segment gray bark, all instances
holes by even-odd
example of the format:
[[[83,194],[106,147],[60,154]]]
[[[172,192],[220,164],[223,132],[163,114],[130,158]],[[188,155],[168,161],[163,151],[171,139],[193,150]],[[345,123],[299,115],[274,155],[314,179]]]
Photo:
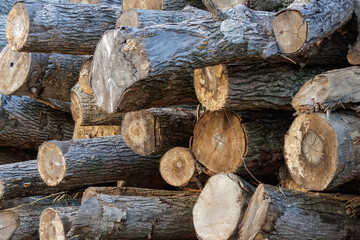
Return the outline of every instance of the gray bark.
[[[141,0],[137,1],[129,0],[123,0],[123,9],[124,11],[131,8],[151,9],[156,10],[164,10],[168,11],[181,10],[188,5],[195,7],[204,9],[204,6],[201,0]]]
[[[124,0],[69,0],[69,3],[78,4],[104,4],[117,5],[121,6],[121,5],[123,1]]]
[[[18,0],[2,0],[0,7],[0,14],[5,14],[6,16],[9,12],[11,8],[15,3]],[[35,2],[33,1],[40,2],[57,3],[68,3],[68,0],[24,0],[22,1]]]

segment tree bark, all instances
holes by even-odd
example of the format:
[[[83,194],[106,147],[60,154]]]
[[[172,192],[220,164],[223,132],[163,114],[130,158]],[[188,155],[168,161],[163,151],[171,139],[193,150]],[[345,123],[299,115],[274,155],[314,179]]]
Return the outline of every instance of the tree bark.
[[[74,120],[77,125],[85,126],[104,125],[110,124],[115,125],[121,125],[124,115],[123,113],[108,114],[96,105],[95,100],[93,95],[89,95],[83,92],[78,82],[71,90],[70,96],[71,98],[71,110],[72,116]]]
[[[304,114],[297,117],[294,121],[285,137],[284,154],[287,166],[292,177],[300,186],[306,189],[320,191],[334,188],[352,180],[360,176],[360,167],[358,159],[360,150],[359,143],[360,135],[359,131],[360,123],[356,116],[348,113],[333,113],[328,117],[322,113],[315,113],[311,114]]]
[[[253,65],[236,64],[223,64],[197,69],[194,71],[194,84],[197,97],[201,104],[207,109],[212,111],[225,109],[230,110],[244,110],[273,109],[288,110],[292,111],[291,101],[295,94],[306,81],[316,75],[324,71],[324,68],[305,68],[303,69],[293,65],[271,65],[258,63]]]
[[[9,12],[11,8],[17,0],[2,0],[2,4],[0,6],[0,14],[3,15],[7,15]],[[35,0],[38,2],[59,3],[66,3],[69,1],[67,0]],[[31,2],[31,0],[23,0],[23,1],[27,2],[25,1]],[[110,0],[112,1],[114,0]]]
[[[189,140],[192,135],[196,120],[196,116],[194,111],[187,110],[180,108],[152,108],[147,110],[143,110],[136,112],[130,112],[125,114],[122,123],[122,133],[124,137],[124,142],[136,153],[142,155],[156,155],[163,154],[172,147],[181,146],[189,146]]]
[[[106,30],[113,29],[117,20],[121,12],[121,6],[93,4],[82,5],[77,7],[73,4],[52,4],[28,3],[18,2],[12,8],[9,13],[6,35],[8,43],[13,50],[31,52],[54,52],[66,54],[88,55],[92,55],[95,49],[97,43],[102,35]]]
[[[199,239],[207,240],[214,239],[222,240],[233,239],[238,239],[239,226],[243,218],[246,209],[252,195],[255,191],[255,188],[236,175],[229,173],[220,173],[210,177],[193,208],[193,221],[196,233]]]
[[[121,126],[119,125],[108,125],[88,126],[80,126],[76,124],[75,123],[73,139],[77,139],[92,138],[108,136],[121,135]]]
[[[70,90],[78,80],[81,67],[87,58],[86,56],[82,56],[55,54],[35,53],[18,52],[14,51],[8,46],[3,49],[0,55],[1,64],[0,67],[0,71],[3,73],[0,78],[0,92],[7,95],[24,95],[46,100],[48,98],[70,102]]]
[[[79,77],[79,81],[78,81],[83,92],[89,95],[92,95],[93,93],[92,89],[91,88],[89,75],[91,70],[92,60],[93,62],[93,56],[92,56],[86,60],[82,66],[80,72]]]
[[[346,212],[346,203],[355,198],[355,196],[334,194],[308,193],[280,188],[268,185],[260,184],[251,199],[240,230],[240,239],[246,239],[250,240],[257,239],[330,239],[344,239],[359,239],[360,230],[359,227],[360,222],[358,218],[351,218]]]
[[[33,150],[22,150],[11,147],[0,147],[0,165],[18,162],[30,160],[36,158],[37,152]]]
[[[354,12],[357,18],[357,29],[358,34],[357,41],[352,45],[354,46],[350,47],[347,55],[348,62],[353,65],[360,65],[360,1],[356,0],[354,0]]]
[[[17,96],[11,96],[1,95],[0,122],[0,146],[9,146],[16,147],[20,149],[29,149],[36,150],[44,141],[56,139],[59,140],[68,140],[72,138],[73,130],[73,122],[69,114],[51,108],[27,97]]]
[[[5,15],[0,15],[0,52],[7,44],[6,39],[5,35],[6,37],[5,28],[6,30],[7,15],[3,14]],[[1,7],[3,6],[0,6],[0,13],[1,11]]]
[[[148,190],[149,194],[148,196],[139,195],[135,192],[130,196],[103,195],[99,194],[95,197],[89,199],[84,202],[74,218],[72,227],[67,236],[69,240],[82,238],[93,239],[168,239],[170,238],[174,239],[197,239],[192,222],[192,209],[196,201],[197,195],[181,192],[176,193],[170,192],[166,195],[163,193],[157,194],[158,190],[151,194],[152,190]]]
[[[123,1],[124,0],[69,0],[69,3],[78,4],[107,4],[114,5],[118,5],[122,6],[121,5]]]
[[[212,174],[223,172],[229,172],[236,173],[244,177],[249,177],[249,175],[268,180],[277,172],[283,161],[283,138],[292,121],[291,113],[279,112],[243,112],[217,111],[215,112],[207,112],[200,118],[195,127],[192,149],[197,160]]]
[[[322,110],[331,110],[339,108],[351,107],[360,102],[360,94],[357,89],[360,87],[359,80],[360,82],[360,67],[348,67],[350,68],[338,69],[325,72],[316,76],[305,83],[292,100],[292,105],[297,112],[305,113],[321,111]]]
[[[181,10],[188,5],[194,6],[195,7],[204,9],[204,5],[203,5],[202,1],[198,0],[141,0],[137,1],[129,0],[123,0],[123,4],[122,6],[124,11],[131,8],[147,9],[160,10],[173,11],[177,10]]]
[[[165,184],[160,175],[158,169],[160,156],[151,156],[143,157],[133,153],[131,149],[126,146],[122,139],[122,136],[110,136],[90,139],[81,139],[66,141],[52,141],[42,144],[39,149],[38,158],[38,168],[40,176],[47,185],[54,186],[65,187],[69,189],[84,186],[121,180],[130,181],[143,185],[162,188]]]

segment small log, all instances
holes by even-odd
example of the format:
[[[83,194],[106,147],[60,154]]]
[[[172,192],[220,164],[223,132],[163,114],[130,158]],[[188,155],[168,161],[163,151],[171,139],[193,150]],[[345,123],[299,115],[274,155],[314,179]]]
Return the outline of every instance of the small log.
[[[126,146],[122,139],[122,136],[111,136],[91,139],[79,139],[67,141],[52,141],[46,142],[40,146],[38,154],[38,168],[40,176],[45,183],[50,186],[57,186],[69,189],[83,186],[109,182],[114,182],[120,180],[130,181],[140,184],[155,187],[162,187],[166,185],[162,179],[158,170],[160,156],[151,156],[143,157],[133,153],[131,149]]]
[[[176,146],[189,146],[189,141],[195,125],[196,119],[195,112],[179,108],[152,108],[147,110],[143,110],[136,112],[130,112],[125,114],[122,123],[122,133],[124,137],[124,142],[136,153],[143,155],[156,155],[163,154],[170,149]]]
[[[70,230],[73,218],[80,207],[76,206],[71,206],[69,207],[64,207],[48,208],[43,211],[40,216],[39,225],[39,240],[61,240],[66,239],[66,235]]]
[[[292,110],[291,101],[295,94],[306,81],[316,75],[324,71],[324,68],[302,68],[292,65],[271,65],[258,63],[253,65],[243,64],[223,64],[196,69],[194,73],[194,84],[197,97],[201,104],[207,109],[212,111],[226,109],[240,110],[269,109]]]
[[[118,18],[121,12],[121,6],[110,5],[92,4],[81,5],[77,7],[73,4],[50,4],[17,2],[10,11],[8,17],[8,22],[6,28],[6,38],[9,46],[15,51],[38,52],[54,52],[66,54],[88,55],[92,55],[101,36],[106,30],[113,29]]]
[[[121,125],[124,115],[123,113],[108,114],[96,105],[95,100],[93,95],[89,95],[83,92],[78,82],[71,90],[70,96],[71,100],[71,110],[72,116],[76,124],[82,126],[86,125],[88,126],[113,124],[111,125]]]
[[[133,8],[143,9],[164,10],[168,11],[181,10],[185,7],[189,5],[199,8],[205,9],[203,4],[202,1],[196,0],[141,0],[137,1],[129,0],[123,0],[123,5],[122,3],[123,11]]]
[[[80,71],[79,78],[78,82],[79,82],[81,89],[84,93],[91,95],[93,94],[93,92],[91,88],[89,75],[91,70],[91,65],[93,60],[93,56],[92,56],[86,60],[82,66]]]
[[[328,239],[330,235],[332,239],[359,239],[360,230],[359,226],[360,222],[359,218],[351,218],[346,212],[346,204],[357,196],[333,194],[307,193],[261,184],[257,188],[251,199],[245,214],[240,231],[240,239],[246,239],[250,240],[259,239]]]
[[[7,45],[0,54],[0,58],[1,62],[0,67],[0,71],[3,73],[0,78],[0,92],[7,95],[24,95],[46,100],[50,98],[70,102],[70,90],[78,80],[81,67],[87,58],[86,56],[82,56],[55,54],[35,53],[18,52],[14,51]]]
[[[33,150],[22,150],[11,147],[0,147],[0,165],[18,162],[30,160],[36,158],[37,152]]]
[[[240,224],[242,220],[249,201],[252,195],[255,191],[255,188],[236,175],[229,173],[220,173],[210,177],[193,208],[193,221],[196,233],[199,239],[207,240],[214,239],[222,240],[233,239],[237,239]]]
[[[76,124],[75,123],[73,139],[79,139],[90,138],[103,137],[108,136],[121,135],[121,126],[119,125],[108,125],[88,126],[80,126]]]
[[[279,112],[244,112],[217,111],[213,112],[206,112],[198,121],[194,129],[194,136],[192,148],[197,161],[201,163],[212,174],[223,172],[232,172],[244,177],[249,177],[249,174],[267,180],[277,172],[283,161],[283,138],[292,120],[291,113]]]
[[[313,113],[311,114],[303,114],[297,117],[293,122],[285,137],[284,152],[287,167],[292,178],[302,187],[306,189],[320,191],[334,188],[359,177],[360,170],[360,166],[356,160],[358,157],[360,133],[359,134],[360,123],[356,116],[348,113],[333,113],[328,116],[322,113]]]
[[[192,209],[198,195],[185,192],[170,192],[155,190],[146,190],[148,195],[141,194],[142,190],[139,189],[129,196],[106,195],[99,194],[95,197],[90,198],[83,203],[73,220],[72,227],[67,237],[70,240],[82,238],[91,239],[168,239],[170,235],[172,239],[197,239],[192,222]],[[141,192],[138,195],[137,191]]]
[[[70,115],[67,113],[56,110],[27,97],[19,96],[11,96],[1,95],[0,122],[0,146],[10,146],[22,149],[29,149],[36,150],[44,141],[56,139],[59,140],[68,140],[72,138],[73,132],[73,122]]]

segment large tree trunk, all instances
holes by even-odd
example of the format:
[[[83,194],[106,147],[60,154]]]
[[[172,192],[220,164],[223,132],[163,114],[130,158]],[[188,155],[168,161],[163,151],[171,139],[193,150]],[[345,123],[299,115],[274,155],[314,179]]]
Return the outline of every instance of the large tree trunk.
[[[121,135],[121,126],[119,125],[108,125],[88,126],[80,126],[76,124],[75,123],[73,139],[93,138],[100,137],[108,136]]]
[[[110,5],[90,4],[82,5],[77,6],[73,4],[54,4],[28,3],[18,2],[12,8],[9,14],[6,32],[7,41],[13,50],[31,52],[54,52],[68,54],[91,55],[94,51],[97,43],[102,35],[106,30],[113,29],[117,20],[121,12],[121,6]]]
[[[201,104],[207,109],[212,111],[226,109],[240,110],[259,109],[269,109],[267,108],[286,110],[292,110],[291,101],[295,94],[306,81],[315,75],[324,71],[324,68],[302,68],[292,65],[270,65],[257,63],[252,65],[246,64],[222,64],[194,70],[194,82],[196,94]]]
[[[143,157],[133,153],[131,149],[126,146],[122,139],[122,136],[110,136],[90,139],[80,139],[68,141],[52,141],[42,144],[39,149],[38,158],[38,168],[40,176],[47,185],[52,186],[66,187],[68,189],[100,183],[113,182],[120,180],[131,181],[140,185],[156,187],[162,187],[166,185],[162,179],[158,170],[160,156],[151,156]]]
[[[0,147],[0,165],[18,162],[30,160],[36,158],[37,152],[34,150],[22,150],[11,147]]]
[[[130,196],[126,196],[108,195],[99,194],[85,201],[77,213],[73,220],[72,227],[67,236],[69,240],[82,238],[91,239],[188,239],[197,239],[192,222],[192,209],[198,196],[193,194],[184,192],[162,192],[151,190],[147,190],[147,195],[142,194],[139,188],[140,194],[135,191]]]
[[[1,95],[0,122],[0,146],[12,146],[21,149],[37,149],[44,141],[56,139],[59,140],[68,140],[72,138],[73,130],[73,122],[70,115],[67,113],[56,110],[27,97],[17,96],[11,96]]]
[[[312,114],[302,114],[295,119],[285,137],[284,153],[287,166],[292,177],[300,186],[306,189],[320,191],[334,188],[360,176],[360,166],[358,162],[360,150],[359,144],[360,135],[359,131],[360,127],[360,122],[353,114],[339,113],[333,113],[328,117],[322,113],[314,113]]]
[[[359,225],[360,221],[358,218],[351,218],[347,213],[347,203],[357,196],[333,194],[308,193],[260,184],[251,199],[240,230],[240,239],[254,240],[255,239],[354,239],[359,239],[360,231]]]
[[[0,70],[2,73],[0,79],[0,92],[7,95],[24,95],[46,100],[50,98],[70,102],[70,90],[78,80],[81,67],[87,58],[86,56],[82,56],[54,54],[17,52],[12,50],[9,46],[6,46],[0,54]]]
[[[163,154],[172,147],[181,146],[185,147],[189,145],[190,138],[193,134],[193,130],[196,122],[196,116],[195,111],[192,111],[179,108],[152,108],[147,110],[143,110],[136,112],[130,112],[125,114],[122,124],[122,133],[124,137],[124,142],[135,152],[141,155],[154,155]]]
[[[82,66],[79,75],[79,83],[82,91],[87,94],[92,96],[93,92],[91,88],[89,75],[91,70],[92,60],[93,62],[93,56],[92,56],[86,60]]]
[[[157,10],[168,10],[166,11],[173,10],[171,11],[177,10],[181,10],[188,5],[190,5],[199,8],[204,8],[204,6],[201,0],[140,0],[136,1],[132,0],[123,0],[123,11],[124,11],[131,8],[150,9]]]
[[[229,173],[220,173],[210,177],[193,208],[193,221],[196,232],[199,239],[205,240],[218,239],[216,240],[238,239],[239,226],[242,220],[251,197],[255,190],[256,189],[236,175]]]
[[[206,112],[197,123],[194,130],[194,136],[192,149],[197,160],[211,173],[229,172],[236,173],[248,179],[249,175],[258,177],[268,180],[277,172],[283,161],[283,138],[287,130],[291,123],[292,118],[291,113],[283,112],[245,112],[217,111],[215,112]]]

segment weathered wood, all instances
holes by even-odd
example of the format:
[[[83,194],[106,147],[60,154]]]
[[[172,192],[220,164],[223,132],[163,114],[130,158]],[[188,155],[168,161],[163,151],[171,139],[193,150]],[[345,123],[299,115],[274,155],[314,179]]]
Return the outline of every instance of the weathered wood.
[[[18,162],[34,159],[36,158],[36,156],[37,152],[33,150],[22,150],[11,147],[0,147],[0,165]]]
[[[131,181],[136,183],[154,187],[161,187],[165,185],[158,171],[160,156],[151,156],[143,157],[136,154],[124,143],[121,136],[110,136],[90,139],[79,139],[67,141],[50,141],[45,143],[40,146],[38,154],[38,168],[40,176],[47,185],[52,186],[61,186],[69,189],[77,187],[109,182],[114,182],[120,180]]]
[[[283,138],[292,120],[291,113],[283,112],[244,112],[216,111],[214,112],[207,112],[200,118],[195,127],[192,149],[196,158],[201,164],[205,166],[209,173],[231,172],[236,173],[244,177],[249,177],[249,173],[254,176],[268,180],[277,172],[283,161]]]
[[[84,93],[91,95],[93,94],[93,92],[91,88],[89,75],[91,70],[91,65],[93,60],[93,56],[92,56],[86,60],[82,66],[80,71],[79,78],[78,82],[79,82],[81,89]]]
[[[360,84],[360,67],[348,67],[350,68],[338,69],[325,72],[316,76],[305,83],[300,89],[293,99],[292,104],[293,108],[298,112],[305,113],[328,110],[330,111],[339,108],[345,108],[347,105],[350,109],[355,104],[360,102],[360,94],[359,90]]]
[[[121,135],[121,126],[119,125],[108,125],[88,126],[80,126],[76,124],[75,123],[73,139],[77,139],[92,138],[108,136]]]
[[[96,4],[89,4],[73,7],[77,5],[71,4],[54,4],[28,3],[18,2],[12,8],[9,13],[6,29],[6,38],[9,45],[13,50],[31,52],[54,52],[66,54],[91,55],[94,51],[97,43],[102,35],[106,30],[113,29],[117,20],[121,12],[121,6]]]
[[[199,239],[207,240],[214,239],[222,240],[233,239],[238,239],[239,226],[242,220],[249,201],[252,195],[255,191],[255,188],[236,175],[229,173],[220,173],[210,177],[193,208],[193,221],[196,232]]]
[[[117,5],[121,5],[123,1],[124,0],[69,0],[69,3],[78,4],[106,4]]]
[[[64,207],[48,208],[43,211],[40,216],[39,225],[39,240],[61,240],[66,239],[66,235],[70,230],[73,218],[80,207],[78,206],[71,206],[69,207]]]
[[[42,195],[40,196],[34,196],[18,198],[14,198],[6,200],[1,200],[0,203],[0,210],[5,210],[5,209],[18,207],[19,205],[23,205],[33,203],[36,201],[36,202],[47,203],[51,204],[53,200],[54,202],[54,198],[50,198],[52,197],[47,198],[47,196]]]
[[[122,133],[124,137],[124,142],[136,153],[143,155],[154,155],[163,154],[171,148],[178,146],[189,146],[189,141],[193,131],[196,121],[196,116],[195,111],[186,110],[181,108],[152,108],[150,109],[126,113],[122,122]]]
[[[7,16],[5,13],[4,15],[0,15],[0,52],[7,44],[6,39],[5,35],[6,36],[5,30],[6,28]],[[1,11],[1,10],[0,8],[0,13]],[[1,5],[0,7],[1,8]]]
[[[0,92],[7,95],[24,95],[46,100],[50,98],[70,102],[70,90],[78,80],[81,67],[87,58],[86,56],[82,56],[55,54],[35,53],[18,52],[14,51],[7,45],[0,54],[0,71],[3,73],[0,77]]]
[[[116,125],[121,125],[124,115],[123,113],[119,113],[111,114],[104,112],[101,108],[96,105],[95,100],[93,95],[89,95],[83,92],[78,82],[71,90],[70,96],[71,98],[71,110],[72,116],[76,124],[84,126],[85,125],[91,126],[98,125],[105,125],[109,124]]]
[[[250,240],[257,239],[350,239],[359,239],[360,230],[359,226],[360,222],[359,218],[351,218],[346,212],[346,206],[347,202],[355,198],[355,196],[334,194],[308,193],[271,186],[260,184],[251,199],[240,230],[240,239],[246,239]]]
[[[197,239],[192,222],[192,209],[196,200],[197,196],[188,192],[170,192],[147,190],[147,195],[141,194],[142,189],[139,189],[129,196],[107,195],[99,194],[85,201],[82,205],[74,218],[71,229],[67,236],[69,240],[82,238],[83,239],[170,239]],[[136,193],[140,190],[140,194]]]
[[[274,65],[263,64],[259,63],[255,64],[237,63],[239,64],[223,64],[196,69],[194,73],[194,84],[197,97],[201,104],[207,109],[212,111],[226,109],[240,110],[259,109],[270,109],[292,110],[291,101],[294,96],[303,84],[312,77],[324,71],[324,68],[301,68],[297,66],[280,64]]]
[[[130,0],[123,0],[123,11],[133,8],[145,9],[162,10],[168,10],[166,11],[173,10],[181,10],[188,5],[190,5],[199,8],[204,8],[204,6],[201,0],[140,0],[136,1]]]
[[[0,122],[0,146],[12,146],[21,149],[31,149],[36,150],[44,141],[56,139],[59,140],[68,140],[72,138],[73,130],[73,123],[70,114],[53,109],[43,104],[24,96],[11,96],[1,95]]]
[[[285,137],[284,154],[287,166],[291,176],[301,187],[310,190],[319,190],[332,189],[358,177],[360,172],[360,166],[357,160],[359,157],[359,147],[358,143],[360,138],[360,123],[356,116],[348,113],[333,113],[328,116],[322,113],[314,113],[310,114],[303,114],[297,117],[293,122]]]
[[[1,16],[3,14],[7,15],[11,8],[17,0],[2,0],[1,3],[0,8],[0,12]],[[38,2],[59,3],[66,3],[69,1],[67,0],[35,0]],[[21,0],[26,2],[26,1],[30,2],[33,0]]]
[[[285,163],[280,167],[278,174],[279,185],[280,187],[289,189],[301,191],[306,192],[309,191],[299,186],[293,179],[289,173],[289,172]]]

